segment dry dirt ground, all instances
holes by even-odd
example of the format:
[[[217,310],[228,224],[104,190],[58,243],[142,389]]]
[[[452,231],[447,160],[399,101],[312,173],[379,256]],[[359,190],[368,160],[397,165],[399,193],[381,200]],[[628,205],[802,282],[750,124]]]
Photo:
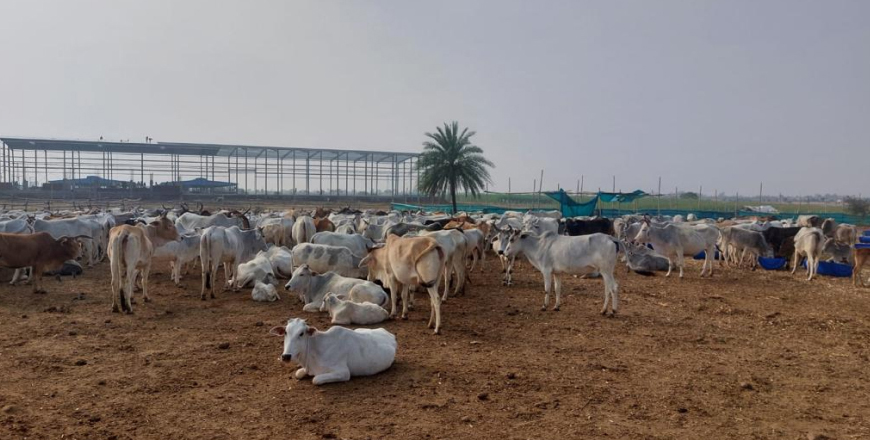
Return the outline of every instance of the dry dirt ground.
[[[526,263],[519,268],[513,288],[501,287],[499,262],[490,256],[483,273],[476,273],[466,295],[446,302],[443,335],[434,337],[426,328],[429,301],[420,301],[408,320],[383,324],[399,337],[396,365],[380,375],[319,387],[290,378],[294,367],[280,362],[281,340],[267,335],[270,327],[302,315],[300,303],[286,295],[276,304],[253,303],[247,293],[220,293],[217,300],[200,301],[198,273],[189,275],[178,288],[168,281],[168,269],[160,265],[152,275],[153,303],[136,303],[133,316],[110,313],[108,263],[104,263],[77,280],[48,281],[49,295],[34,295],[27,286],[0,285],[0,438],[181,439],[409,439],[644,438],[653,439],[786,438],[870,438],[870,289],[853,289],[849,280],[824,277],[810,283],[784,272],[719,271],[712,280],[699,278],[697,262],[684,280],[620,273],[622,312],[615,320],[599,316],[603,287],[600,280],[567,279],[561,312],[541,311],[542,278]],[[309,314],[304,317],[322,330],[329,326],[326,316]]]

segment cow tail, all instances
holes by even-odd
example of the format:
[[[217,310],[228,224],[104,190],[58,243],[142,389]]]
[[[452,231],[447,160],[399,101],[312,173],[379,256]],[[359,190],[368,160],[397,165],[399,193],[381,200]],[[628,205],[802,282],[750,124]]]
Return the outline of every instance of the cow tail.
[[[436,243],[433,243],[422,252],[420,253],[418,257],[414,262],[415,273],[417,272],[417,277],[420,282],[420,286],[426,288],[431,288],[436,284],[438,280],[438,275],[434,280],[426,282],[427,281],[423,281],[417,269],[417,265],[420,259],[434,249],[438,254],[439,260],[443,263],[445,259],[445,255],[444,251],[442,247]]]
[[[210,244],[210,239],[207,233],[201,237],[200,254],[202,269],[205,273],[205,285],[207,289],[211,289],[212,280],[211,279],[211,264],[210,257],[211,253]]]
[[[128,234],[126,231],[122,231],[111,244],[113,257],[110,261],[110,267],[112,279],[117,281],[120,288],[119,291],[119,298],[122,309],[126,308],[124,298],[124,281],[122,277],[122,262],[124,258],[123,250],[128,239]]]

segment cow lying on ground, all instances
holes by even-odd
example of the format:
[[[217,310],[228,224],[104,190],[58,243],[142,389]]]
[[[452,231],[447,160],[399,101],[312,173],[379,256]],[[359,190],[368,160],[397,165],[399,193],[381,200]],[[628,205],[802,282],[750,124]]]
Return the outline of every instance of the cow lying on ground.
[[[258,282],[265,283],[270,279],[275,281],[275,274],[272,268],[269,258],[265,251],[260,251],[255,258],[247,262],[239,264],[236,271],[236,277],[232,281],[232,285],[237,289],[244,287],[253,285]]]
[[[75,260],[81,257],[82,251],[81,245],[76,241],[78,237],[61,237],[56,240],[48,232],[40,232],[31,234],[18,234],[0,233],[0,266],[15,269],[21,269],[32,266],[33,293],[46,293],[41,283],[44,272],[56,269],[63,266],[64,262],[68,260]]]
[[[333,272],[328,272],[324,274],[319,274],[311,270],[307,263],[296,268],[291,279],[285,284],[285,289],[296,294],[304,304],[303,311],[314,312],[320,310],[323,299],[327,293],[334,293],[344,299],[348,299],[355,302],[370,302],[385,308],[390,298],[383,288],[372,282],[355,278],[344,277]]]
[[[625,251],[626,262],[628,270],[642,275],[649,276],[653,276],[655,271],[667,271],[670,265],[667,259],[645,246],[632,243],[622,243],[626,246]]]
[[[388,318],[389,314],[385,309],[378,305],[370,302],[363,302],[359,303],[348,300],[343,300],[333,293],[328,293],[324,298],[320,310],[322,312],[328,312],[331,318],[331,324],[348,325],[348,324],[365,325],[369,325],[382,322]]]
[[[270,334],[284,337],[284,346],[281,358],[283,362],[293,361],[302,366],[293,376],[300,380],[307,376],[314,376],[312,383],[318,385],[334,382],[348,381],[353,376],[364,376],[373,375],[388,369],[394,362],[397,345],[395,336],[384,329],[360,329],[352,330],[335,325],[325,332],[321,332],[314,328],[308,326],[304,320],[296,318],[290,320],[285,327],[272,327]]]
[[[267,302],[272,302],[280,299],[280,298],[274,285],[273,286],[274,278],[269,277],[263,282],[257,281],[252,291],[252,298],[254,301]]]

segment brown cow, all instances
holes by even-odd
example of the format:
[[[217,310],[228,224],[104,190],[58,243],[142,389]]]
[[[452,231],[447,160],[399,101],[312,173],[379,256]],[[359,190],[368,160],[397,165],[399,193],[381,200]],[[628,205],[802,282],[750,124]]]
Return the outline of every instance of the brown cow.
[[[864,264],[870,257],[870,248],[853,248],[853,257],[854,263],[852,276],[854,285],[857,286],[865,287],[864,281],[860,277],[860,273],[862,268]]]
[[[112,295],[112,312],[118,312],[118,301],[124,313],[133,314],[131,302],[134,285],[138,271],[140,275],[144,301],[150,301],[148,294],[148,280],[154,248],[163,246],[166,242],[179,240],[179,235],[173,222],[167,219],[165,212],[156,220],[147,225],[130,226],[125,224],[111,228],[108,248],[112,277],[111,285]]]
[[[373,249],[360,263],[360,267],[368,266],[370,273],[370,277],[375,276],[391,289],[391,317],[395,318],[397,311],[397,299],[401,291],[403,305],[402,318],[407,319],[410,285],[416,285],[425,288],[430,295],[430,313],[429,328],[434,327],[434,334],[440,333],[441,321],[441,298],[438,292],[439,281],[445,270],[446,256],[444,250],[433,237],[401,237],[389,234],[384,247]]]
[[[61,237],[56,240],[47,232],[39,232],[31,234],[22,234],[0,233],[0,266],[16,269],[32,267],[33,287],[33,293],[47,293],[41,286],[41,281],[44,272],[54,270],[62,266],[65,261],[81,258],[81,245],[77,242],[77,238],[91,238],[89,237]]]
[[[333,232],[335,231],[335,226],[326,216],[321,218],[314,218],[314,221],[316,232],[322,232],[326,231]]]

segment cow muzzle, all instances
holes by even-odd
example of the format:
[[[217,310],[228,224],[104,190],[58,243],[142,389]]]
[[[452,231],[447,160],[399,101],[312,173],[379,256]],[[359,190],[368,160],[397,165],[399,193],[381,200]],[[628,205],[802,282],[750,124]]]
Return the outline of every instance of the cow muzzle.
[[[283,354],[281,357],[282,362],[291,362],[292,358],[292,355],[290,354]]]
[[[500,250],[498,251],[498,255],[504,255],[504,251]]]

